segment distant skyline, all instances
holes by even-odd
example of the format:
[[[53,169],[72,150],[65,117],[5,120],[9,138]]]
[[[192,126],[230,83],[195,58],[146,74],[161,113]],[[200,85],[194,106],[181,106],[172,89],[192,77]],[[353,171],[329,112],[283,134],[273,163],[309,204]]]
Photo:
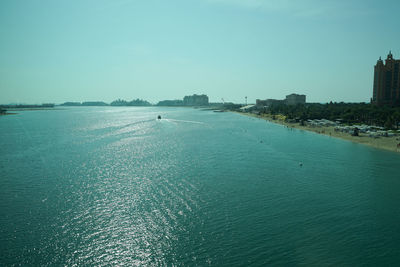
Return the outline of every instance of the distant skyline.
[[[270,98],[282,99],[290,93],[307,94],[307,102],[368,102],[372,96],[374,66],[380,55],[384,60],[390,49],[395,59],[400,58],[400,21],[396,13],[400,8],[400,1],[344,0],[328,1],[308,0],[169,0],[83,0],[79,1],[29,0],[24,1],[4,0],[0,2],[0,104],[13,103],[62,103],[68,101],[101,101],[110,102],[119,98],[129,100],[139,98],[154,103],[167,99],[182,99],[185,95],[207,94],[211,102],[220,102],[222,97],[227,102],[244,103],[246,95],[249,103],[254,103],[257,98],[263,99]]]

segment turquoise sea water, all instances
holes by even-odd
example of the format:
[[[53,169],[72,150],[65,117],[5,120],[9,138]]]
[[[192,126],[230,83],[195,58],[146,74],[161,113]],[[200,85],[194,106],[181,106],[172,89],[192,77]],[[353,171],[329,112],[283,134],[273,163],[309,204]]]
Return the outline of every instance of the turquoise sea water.
[[[138,108],[95,107],[91,108],[72,108],[50,111],[27,111],[14,115],[0,117],[0,265],[43,266],[72,265],[205,266],[321,265],[376,266],[397,265],[400,261],[400,155],[308,132],[293,130],[261,120],[231,113],[217,113],[187,108]],[[159,113],[163,119],[155,120]]]

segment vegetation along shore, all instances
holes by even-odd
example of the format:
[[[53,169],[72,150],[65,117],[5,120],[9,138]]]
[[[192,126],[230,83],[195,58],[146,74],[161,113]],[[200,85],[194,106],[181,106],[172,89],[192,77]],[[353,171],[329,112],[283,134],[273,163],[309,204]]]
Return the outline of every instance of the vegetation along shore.
[[[306,106],[280,107],[272,107],[268,109],[256,110],[244,112],[239,112],[242,114],[263,119],[286,126],[286,127],[299,129],[326,135],[337,138],[345,139],[349,141],[395,152],[400,152],[400,134],[398,130],[399,122],[399,113],[398,109],[394,108],[377,109],[373,106],[366,104],[318,104]],[[375,112],[379,110],[379,114]]]

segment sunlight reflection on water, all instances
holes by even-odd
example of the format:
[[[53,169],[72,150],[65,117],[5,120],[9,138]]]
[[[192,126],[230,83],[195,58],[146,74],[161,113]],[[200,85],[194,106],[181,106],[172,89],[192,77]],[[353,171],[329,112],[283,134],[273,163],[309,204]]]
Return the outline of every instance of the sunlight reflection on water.
[[[24,112],[18,117],[0,120],[0,145],[8,153],[0,155],[0,211],[6,215],[0,218],[0,239],[3,249],[0,263],[30,265],[214,265],[221,266],[244,265],[327,265],[356,265],[397,262],[400,258],[396,252],[400,239],[399,219],[400,183],[396,167],[399,160],[398,155],[330,138],[297,131],[288,131],[282,127],[234,114],[174,108],[108,108],[85,108],[67,109],[58,113],[44,112]],[[163,119],[156,119],[160,113]]]

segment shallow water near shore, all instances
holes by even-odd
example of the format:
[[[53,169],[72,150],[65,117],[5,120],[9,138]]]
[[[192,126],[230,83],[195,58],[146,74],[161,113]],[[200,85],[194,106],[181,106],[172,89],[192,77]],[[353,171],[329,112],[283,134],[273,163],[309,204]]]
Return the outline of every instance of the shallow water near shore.
[[[218,113],[188,108],[124,107],[80,107],[61,110],[24,111],[14,116],[1,116],[0,122],[0,265],[101,265],[181,265],[220,266],[247,265],[396,265],[400,259],[400,176],[398,170],[400,155],[337,139],[304,131],[289,129],[263,120],[232,113]]]

